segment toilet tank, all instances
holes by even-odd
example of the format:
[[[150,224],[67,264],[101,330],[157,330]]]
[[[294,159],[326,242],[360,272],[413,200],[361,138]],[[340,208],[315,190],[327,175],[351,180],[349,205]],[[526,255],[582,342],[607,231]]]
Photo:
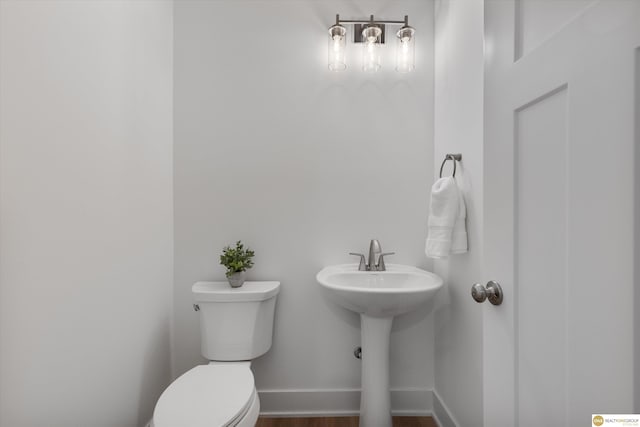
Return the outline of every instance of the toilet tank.
[[[198,282],[193,285],[192,290],[195,306],[199,319],[201,335],[201,352],[204,357],[213,361],[240,361],[251,360],[260,356],[270,349],[272,342],[273,329],[276,298],[280,288],[280,282],[274,281],[248,281],[238,288],[231,288],[228,282]]]

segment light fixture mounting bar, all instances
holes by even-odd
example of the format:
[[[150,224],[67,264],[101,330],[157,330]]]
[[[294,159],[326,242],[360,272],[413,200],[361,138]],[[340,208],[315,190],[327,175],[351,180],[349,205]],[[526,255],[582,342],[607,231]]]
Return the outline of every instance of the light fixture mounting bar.
[[[384,24],[393,25],[408,25],[408,15],[405,15],[404,20],[399,21],[395,20],[375,20],[372,15],[370,19],[358,20],[344,20],[339,18],[339,13],[336,16],[336,25],[343,24],[379,24],[386,25]]]
[[[376,20],[372,14],[368,20],[364,19],[344,20],[339,18],[341,17],[336,13],[336,26],[340,26],[343,24],[350,24],[354,25],[354,35],[353,39],[354,43],[363,43],[364,39],[362,35],[362,32],[365,28],[374,26],[380,28],[382,32],[378,41],[382,44],[385,44],[386,34],[386,25],[397,25],[408,26],[408,15],[404,15],[404,20]]]
[[[405,24],[405,21],[401,21],[379,20],[373,20],[375,21],[367,20],[338,20],[339,25],[340,24],[368,24],[366,23],[375,24],[380,24],[401,25]]]

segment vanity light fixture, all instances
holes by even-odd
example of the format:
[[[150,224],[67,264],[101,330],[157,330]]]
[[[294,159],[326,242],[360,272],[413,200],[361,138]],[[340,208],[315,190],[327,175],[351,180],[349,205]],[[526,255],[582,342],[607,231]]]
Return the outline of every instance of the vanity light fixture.
[[[396,33],[397,44],[396,53],[396,72],[411,72],[415,67],[415,29],[408,25],[408,18],[406,14],[403,21],[389,21],[375,20],[372,14],[369,20],[341,20],[337,13],[335,24],[329,27],[328,68],[332,71],[341,71],[346,69],[346,48],[347,28],[342,24],[351,24],[354,28],[354,43],[363,43],[363,71],[372,72],[378,71],[381,67],[381,47],[385,42],[385,31],[386,25],[402,25]]]

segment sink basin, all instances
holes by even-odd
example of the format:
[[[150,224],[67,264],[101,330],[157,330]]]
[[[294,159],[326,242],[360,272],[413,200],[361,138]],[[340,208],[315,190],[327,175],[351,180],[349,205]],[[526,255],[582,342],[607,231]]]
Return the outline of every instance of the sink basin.
[[[342,307],[360,314],[361,324],[362,374],[360,414],[359,427],[392,427],[390,394],[389,389],[389,343],[392,323],[395,316],[409,312],[427,303],[443,285],[443,280],[437,275],[414,267],[395,264],[387,264],[386,271],[358,271],[358,264],[344,264],[326,267],[317,274],[316,279],[329,299]]]
[[[374,317],[392,317],[412,311],[427,302],[443,285],[442,279],[437,275],[414,267],[395,264],[387,264],[386,271],[358,271],[358,264],[343,264],[326,267],[317,274],[316,278],[330,299],[337,304],[352,311]]]

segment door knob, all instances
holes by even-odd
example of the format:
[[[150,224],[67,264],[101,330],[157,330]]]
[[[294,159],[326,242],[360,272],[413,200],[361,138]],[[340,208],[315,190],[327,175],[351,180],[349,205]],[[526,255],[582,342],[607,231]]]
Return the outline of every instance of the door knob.
[[[488,299],[491,304],[496,305],[500,305],[503,300],[503,292],[499,283],[493,281],[489,281],[486,286],[486,287],[478,283],[474,284],[471,290],[471,294],[473,298],[476,302],[481,303]]]

